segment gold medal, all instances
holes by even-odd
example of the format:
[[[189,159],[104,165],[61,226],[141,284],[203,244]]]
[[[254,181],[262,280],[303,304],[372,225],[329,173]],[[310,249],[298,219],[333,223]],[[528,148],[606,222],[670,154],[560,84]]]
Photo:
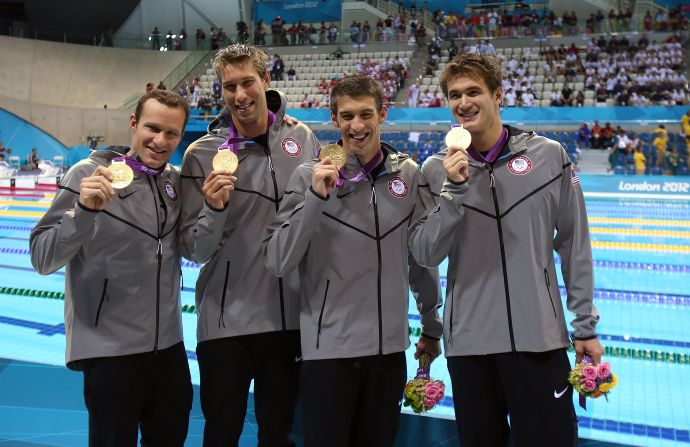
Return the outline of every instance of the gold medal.
[[[448,148],[453,147],[458,147],[462,149],[466,149],[470,146],[471,142],[471,134],[463,127],[453,127],[447,134],[445,138],[445,143]]]
[[[238,166],[239,161],[237,155],[229,149],[219,149],[217,154],[213,157],[212,165],[214,170],[218,170],[229,171],[231,174],[235,172]]]
[[[347,158],[347,154],[343,147],[337,144],[330,144],[325,146],[320,150],[319,155],[319,160],[323,161],[326,157],[330,157],[338,169],[342,168],[346,163]]]
[[[121,189],[125,188],[130,185],[134,178],[134,172],[131,167],[127,165],[125,161],[113,161],[109,167],[108,165],[108,169],[112,175],[112,182],[111,184],[114,189]]]

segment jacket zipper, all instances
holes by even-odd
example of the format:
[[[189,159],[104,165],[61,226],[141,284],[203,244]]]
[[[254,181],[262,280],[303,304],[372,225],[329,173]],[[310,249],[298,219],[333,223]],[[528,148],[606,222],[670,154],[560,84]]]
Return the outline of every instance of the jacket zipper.
[[[222,323],[223,328],[225,327],[224,320],[224,315],[225,303],[226,299],[227,287],[229,279],[230,261],[227,261],[223,290],[221,302],[220,313],[218,327],[220,328]]]
[[[271,173],[274,189],[274,201],[276,213],[279,211],[279,194],[276,176],[270,152],[267,148],[264,148],[269,164],[269,168]],[[284,296],[283,277],[278,278],[281,318],[282,330],[284,331],[287,329],[286,324],[285,309]]]
[[[554,317],[557,318],[557,315],[555,305],[553,301],[553,300],[550,289],[550,281],[547,270],[545,267],[544,272],[545,280],[548,293],[551,305],[554,313]]]
[[[324,294],[322,305],[319,316],[317,333],[316,348],[317,349],[319,348],[320,336],[322,324],[322,320],[325,308],[330,281],[331,280],[327,280],[326,288]]]
[[[498,232],[501,255],[501,261],[504,285],[506,304],[508,322],[511,347],[512,352],[516,352],[510,300],[510,296],[507,273],[506,259],[502,227],[495,184],[495,179],[493,171],[493,165],[487,166],[485,163],[485,167],[488,169],[490,177],[490,187],[493,199]]]
[[[371,180],[372,196],[371,198],[373,206],[374,212],[376,233],[377,253],[378,268],[377,273],[377,287],[378,321],[378,354],[380,357],[383,353],[382,344],[382,296],[381,298],[382,290],[382,265],[381,244],[379,223],[377,203],[375,188],[375,180]]]
[[[107,298],[107,288],[108,280],[109,279],[105,278],[103,288],[102,294],[97,310],[94,327],[98,327],[99,318],[102,308],[102,306],[104,302]]]
[[[158,232],[157,239],[157,248],[156,252],[157,262],[156,287],[156,316],[155,327],[154,354],[158,350],[160,323],[160,281],[162,265],[162,235],[167,219],[167,208],[163,208],[166,214],[166,217],[161,223],[159,207],[164,206],[164,202],[156,185],[154,185],[156,180],[152,180],[150,176],[147,176],[153,195],[156,212],[157,228]]]

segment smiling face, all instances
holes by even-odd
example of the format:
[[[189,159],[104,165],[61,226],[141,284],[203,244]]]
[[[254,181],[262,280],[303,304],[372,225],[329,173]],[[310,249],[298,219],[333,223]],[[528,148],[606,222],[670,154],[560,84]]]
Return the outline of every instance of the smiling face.
[[[265,133],[267,124],[267,105],[265,93],[270,81],[270,75],[266,72],[262,78],[251,61],[247,60],[241,63],[225,65],[220,72],[223,90],[223,98],[235,124],[245,136],[251,137]]]
[[[449,106],[452,113],[457,122],[462,124],[472,135],[473,139],[481,139],[501,132],[501,126],[499,110],[503,95],[501,86],[492,92],[483,80],[477,77],[464,75],[459,75],[449,80],[447,85]]]
[[[337,111],[332,111],[331,118],[336,127],[340,129],[345,150],[349,153],[358,155],[366,162],[372,159],[380,149],[381,144],[380,135],[380,125],[385,121],[387,114],[387,107],[383,105],[379,114],[375,98],[371,96],[363,96],[355,97],[344,95],[337,97]]]
[[[130,128],[132,135],[132,149],[136,152],[143,163],[152,168],[158,168],[164,166],[173,154],[181,139],[184,130],[186,119],[185,109],[178,107],[172,107],[165,105],[153,98],[144,101],[138,120],[133,113],[130,118]]]

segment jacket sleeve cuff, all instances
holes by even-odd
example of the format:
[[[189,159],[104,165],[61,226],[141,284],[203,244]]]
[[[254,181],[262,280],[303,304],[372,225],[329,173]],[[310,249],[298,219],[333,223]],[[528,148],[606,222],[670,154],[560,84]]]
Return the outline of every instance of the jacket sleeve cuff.
[[[85,206],[86,205],[81,204],[81,202],[77,201],[77,207],[81,208],[81,209],[90,213],[98,213],[102,210],[93,209]]]
[[[436,341],[439,341],[441,337],[435,337],[428,334],[424,332],[420,335],[428,339]]]
[[[219,213],[223,212],[228,209],[228,204],[224,204],[226,205],[221,209],[214,207],[211,205],[205,200],[204,202],[207,208],[211,210]]]
[[[315,196],[320,199],[324,201],[327,201],[329,198],[329,196],[323,196],[315,191],[312,187],[311,185],[308,190]]]

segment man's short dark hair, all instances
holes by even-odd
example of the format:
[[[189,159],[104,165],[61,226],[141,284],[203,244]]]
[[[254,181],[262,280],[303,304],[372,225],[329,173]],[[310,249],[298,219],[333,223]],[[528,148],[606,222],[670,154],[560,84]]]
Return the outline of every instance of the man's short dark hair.
[[[459,76],[467,76],[482,79],[489,89],[491,93],[495,92],[502,84],[502,76],[501,67],[499,59],[495,56],[487,54],[467,53],[461,53],[453,58],[445,67],[440,77],[440,84],[443,92],[446,97],[448,96],[448,84],[455,78]]]
[[[383,91],[379,83],[375,80],[367,76],[360,74],[355,74],[346,76],[337,81],[333,87],[331,94],[331,110],[332,114],[337,116],[338,108],[338,97],[347,96],[354,98],[371,97],[375,99],[377,111],[380,115],[383,107]]]
[[[175,108],[179,108],[183,110],[185,114],[185,118],[183,128],[185,127],[189,117],[190,111],[188,103],[178,94],[172,91],[155,89],[141,96],[138,102],[134,114],[137,123],[139,121],[145,102],[151,98],[168,107]]]

